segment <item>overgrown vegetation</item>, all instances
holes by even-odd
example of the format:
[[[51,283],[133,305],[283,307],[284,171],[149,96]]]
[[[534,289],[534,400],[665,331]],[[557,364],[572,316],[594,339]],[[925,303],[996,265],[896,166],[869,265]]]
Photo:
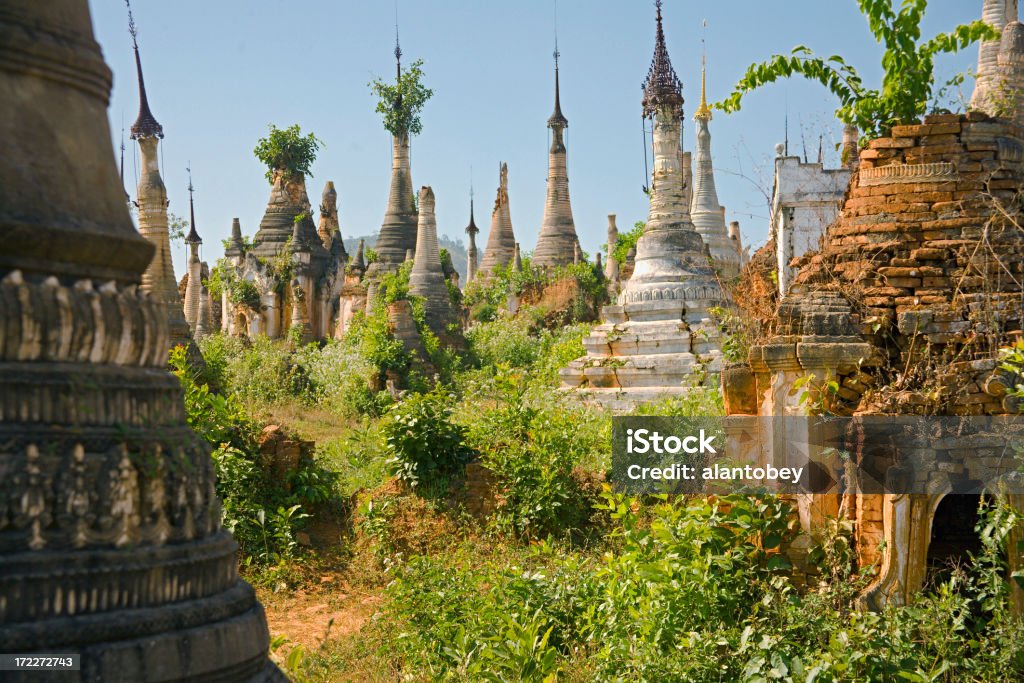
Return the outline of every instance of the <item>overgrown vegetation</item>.
[[[415,61],[404,70],[400,71],[394,84],[379,78],[369,82],[370,91],[379,99],[375,111],[382,116],[385,129],[395,136],[410,135],[418,135],[422,130],[420,114],[427,101],[433,96],[433,91],[424,85],[423,59]]]
[[[299,125],[295,124],[285,129],[280,129],[270,123],[268,136],[259,139],[253,155],[267,167],[265,176],[270,183],[274,182],[275,173],[281,173],[285,181],[302,176],[312,177],[311,168],[318,151],[323,144],[313,133],[303,136]]]
[[[739,111],[744,95],[762,86],[796,74],[821,83],[840,101],[836,116],[845,123],[856,125],[868,140],[888,135],[893,126],[917,123],[933,99],[934,81],[934,60],[940,54],[957,52],[980,40],[997,39],[999,34],[981,20],[958,26],[948,33],[941,33],[923,42],[920,27],[927,5],[927,0],[856,0],[876,43],[884,46],[882,61],[883,76],[880,88],[866,88],[858,71],[840,56],[818,57],[806,46],[798,46],[788,55],[776,55],[764,63],[751,65],[730,96],[714,106],[727,112]]]

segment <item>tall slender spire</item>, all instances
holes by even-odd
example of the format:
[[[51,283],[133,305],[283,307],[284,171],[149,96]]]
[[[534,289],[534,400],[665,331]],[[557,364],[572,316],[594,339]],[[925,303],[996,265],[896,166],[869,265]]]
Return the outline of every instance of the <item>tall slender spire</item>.
[[[132,41],[137,71],[140,105],[138,117],[131,128],[131,139],[135,140],[142,137],[164,137],[162,126],[157,122],[150,109],[144,81],[137,39],[137,31],[132,14],[129,0],[125,0],[128,9],[129,23],[129,31]]]
[[[467,263],[466,284],[475,279],[478,269],[478,251],[476,243],[476,236],[480,231],[475,222],[474,195],[472,182],[471,178],[470,189],[470,218],[469,223],[465,229],[468,236],[469,242],[467,249]]]
[[[644,94],[642,100],[644,115],[648,116],[652,115],[657,107],[663,105],[669,105],[681,109],[683,103],[682,90],[682,85],[671,64],[665,41],[662,19],[662,0],[656,0],[656,41],[654,55],[643,88]]]
[[[538,265],[552,267],[572,263],[578,243],[570,200],[567,167],[567,152],[564,142],[564,130],[569,123],[561,112],[559,86],[559,52],[556,39],[555,49],[553,54],[555,70],[555,110],[546,124],[551,130],[551,141],[545,207],[536,247],[533,256],[533,262]]]
[[[192,182],[190,168],[188,168],[189,182],[188,188],[190,208],[190,229],[189,234],[185,237],[185,242],[189,244],[201,244],[202,240],[196,230],[196,226],[193,195],[194,189]]]

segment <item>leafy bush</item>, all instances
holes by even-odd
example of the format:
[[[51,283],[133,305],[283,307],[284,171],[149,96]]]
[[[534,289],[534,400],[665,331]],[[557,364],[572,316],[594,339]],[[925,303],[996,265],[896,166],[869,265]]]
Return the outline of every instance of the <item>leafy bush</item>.
[[[422,130],[420,113],[428,100],[432,97],[434,91],[423,85],[423,59],[415,61],[399,74],[395,85],[378,78],[369,84],[372,93],[379,98],[375,111],[383,116],[385,128],[395,136],[405,134],[418,135]]]
[[[450,478],[461,473],[462,469],[472,456],[472,452],[465,443],[465,430],[451,421],[451,397],[438,388],[428,394],[411,394],[391,409],[386,418],[383,427],[389,461],[394,475],[414,488],[422,488],[427,484],[435,484],[444,489]]]
[[[300,127],[297,123],[283,130],[270,123],[268,137],[259,139],[253,155],[267,167],[265,177],[273,184],[275,172],[281,172],[286,180],[296,176],[311,176],[310,167],[316,158],[317,152],[323,144],[312,132],[302,137]]]

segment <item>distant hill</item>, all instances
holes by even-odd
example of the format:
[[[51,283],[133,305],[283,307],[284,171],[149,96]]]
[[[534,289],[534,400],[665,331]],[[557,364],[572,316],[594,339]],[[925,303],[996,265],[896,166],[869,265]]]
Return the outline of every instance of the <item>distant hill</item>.
[[[438,235],[438,241],[440,247],[448,250],[451,255],[453,264],[460,276],[460,283],[465,284],[466,277],[467,259],[466,248],[461,239],[453,239],[445,235]],[[376,235],[369,235],[343,239],[346,251],[350,255],[354,255],[360,239],[365,240],[366,247],[371,248],[375,245]]]

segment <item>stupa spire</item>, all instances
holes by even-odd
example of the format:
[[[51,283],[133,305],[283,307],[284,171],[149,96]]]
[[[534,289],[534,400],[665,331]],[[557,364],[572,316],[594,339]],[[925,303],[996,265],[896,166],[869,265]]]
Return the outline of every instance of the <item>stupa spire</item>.
[[[478,270],[478,251],[476,243],[476,236],[479,232],[479,229],[475,223],[474,201],[472,183],[470,184],[470,219],[465,231],[468,236],[469,242],[467,250],[467,275],[466,280],[467,284],[475,278]]]
[[[578,244],[570,200],[567,167],[567,152],[564,142],[564,129],[569,125],[560,108],[559,65],[560,54],[556,41],[553,55],[555,74],[555,99],[554,112],[548,120],[547,125],[551,130],[546,199],[544,213],[536,247],[534,251],[534,261],[537,265],[551,267],[572,263],[575,249]]]
[[[202,244],[202,240],[196,230],[196,226],[194,206],[194,187],[192,181],[190,168],[188,168],[189,182],[188,186],[190,211],[190,230],[185,239],[186,244]]]
[[[714,174],[709,125],[712,118],[711,111],[707,104],[706,89],[706,58],[702,67],[702,84],[701,103],[695,116],[697,145],[695,170],[690,210],[692,222],[708,248],[714,265],[726,279],[736,276],[739,271],[739,254],[729,236],[724,214],[725,210],[719,203]]]
[[[156,120],[150,109],[146,92],[137,39],[137,31],[131,9],[129,0],[126,0],[129,20],[129,32],[131,36],[136,65],[140,104],[138,116],[131,128],[131,139],[135,140],[144,137],[151,137],[164,138],[162,126]]]

